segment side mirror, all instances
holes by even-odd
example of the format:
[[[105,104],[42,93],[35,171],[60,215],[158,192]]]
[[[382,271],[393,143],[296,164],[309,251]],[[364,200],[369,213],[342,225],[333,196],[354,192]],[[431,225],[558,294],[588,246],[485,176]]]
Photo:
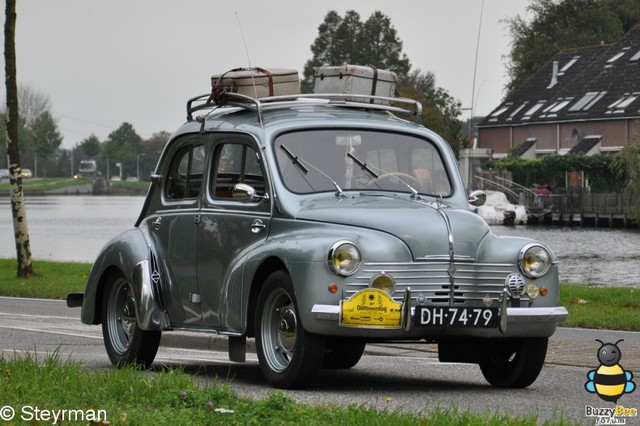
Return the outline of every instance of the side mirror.
[[[242,183],[238,183],[233,187],[232,194],[233,198],[238,201],[254,201],[258,199],[268,199],[268,195],[257,195],[255,188],[250,185]]]
[[[481,190],[477,190],[470,193],[468,200],[468,203],[472,205],[477,207],[482,206],[485,204],[486,200],[486,193]]]

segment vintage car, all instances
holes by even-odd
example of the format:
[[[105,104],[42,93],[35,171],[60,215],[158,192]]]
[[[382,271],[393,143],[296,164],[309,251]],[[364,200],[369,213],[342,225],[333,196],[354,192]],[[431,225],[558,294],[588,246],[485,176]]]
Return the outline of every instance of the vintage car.
[[[451,146],[435,133],[416,123],[422,106],[411,99],[326,93],[257,97],[224,91],[188,100],[186,123],[168,140],[155,171],[142,211],[134,227],[113,238],[103,249],[92,267],[84,293],[69,294],[68,306],[82,306],[81,321],[87,324],[101,324],[107,353],[114,366],[133,363],[148,367],[154,360],[162,332],[177,330],[203,331],[228,336],[230,360],[244,362],[247,338],[254,338],[260,368],[267,382],[278,389],[308,387],[323,369],[344,369],[356,366],[369,342],[436,343],[441,361],[478,363],[487,382],[498,387],[527,387],[536,380],[545,360],[548,339],[568,313],[559,303],[557,258],[547,245],[526,238],[497,237],[471,207],[483,203],[483,192],[466,193]]]

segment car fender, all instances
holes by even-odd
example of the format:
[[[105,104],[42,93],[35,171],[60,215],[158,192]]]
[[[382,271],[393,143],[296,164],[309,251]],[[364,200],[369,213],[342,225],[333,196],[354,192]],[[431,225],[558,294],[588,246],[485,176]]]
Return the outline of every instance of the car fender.
[[[285,269],[291,277],[302,323],[306,327],[311,318],[311,308],[314,303],[336,303],[341,295],[329,293],[328,285],[336,282],[341,289],[347,278],[336,275],[328,268],[327,257],[331,246],[338,241],[349,240],[359,247],[364,262],[383,262],[391,256],[400,259],[411,260],[411,252],[405,243],[395,236],[374,230],[347,226],[336,228],[336,224],[308,224],[305,230],[299,229],[294,232],[270,234],[270,238],[250,252],[235,271],[236,279],[230,278],[234,282],[242,282],[241,286],[229,285],[226,312],[242,312],[239,318],[234,318],[239,323],[230,323],[231,318],[227,317],[227,326],[233,329],[241,328],[244,332],[246,325],[251,329],[252,304],[256,299],[262,283],[270,273],[277,269]]]
[[[152,254],[148,243],[139,228],[132,228],[116,236],[105,245],[97,257],[88,277],[83,300],[81,319],[84,324],[97,324],[101,322],[102,297],[107,280],[111,273],[118,272],[133,286],[136,304],[136,315],[139,327],[144,330],[162,330],[168,327],[168,320],[166,314],[158,306],[151,278],[151,258]]]

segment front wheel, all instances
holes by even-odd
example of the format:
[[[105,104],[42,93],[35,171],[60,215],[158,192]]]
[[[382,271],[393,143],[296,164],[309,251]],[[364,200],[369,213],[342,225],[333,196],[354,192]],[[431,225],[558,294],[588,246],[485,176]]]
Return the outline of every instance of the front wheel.
[[[547,350],[548,338],[512,338],[510,339],[496,339],[479,363],[481,370],[486,380],[493,386],[503,388],[523,388],[532,384],[537,378],[543,366]]]
[[[105,347],[112,364],[119,366],[131,364],[140,365],[147,369],[152,363],[158,350],[161,335],[161,331],[146,331],[139,328],[137,320],[135,299],[132,286],[121,273],[112,273],[107,280],[102,300],[102,328]]]
[[[256,340],[256,348],[261,370],[266,380],[274,387],[289,389],[299,389],[309,386],[314,380],[322,366],[326,338],[306,332],[302,326],[294,295],[292,282],[288,274],[283,271],[276,271],[269,276],[259,294],[255,319]]]

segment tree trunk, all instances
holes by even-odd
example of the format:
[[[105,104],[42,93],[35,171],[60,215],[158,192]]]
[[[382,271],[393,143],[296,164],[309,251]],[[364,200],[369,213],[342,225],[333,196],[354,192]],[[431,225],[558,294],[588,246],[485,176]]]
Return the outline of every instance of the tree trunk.
[[[30,244],[22,183],[18,137],[19,121],[15,41],[16,11],[16,0],[6,0],[6,19],[4,31],[5,47],[5,78],[7,98],[6,128],[7,134],[7,153],[9,161],[10,181],[10,193],[17,258],[17,277],[30,277],[33,273]]]

